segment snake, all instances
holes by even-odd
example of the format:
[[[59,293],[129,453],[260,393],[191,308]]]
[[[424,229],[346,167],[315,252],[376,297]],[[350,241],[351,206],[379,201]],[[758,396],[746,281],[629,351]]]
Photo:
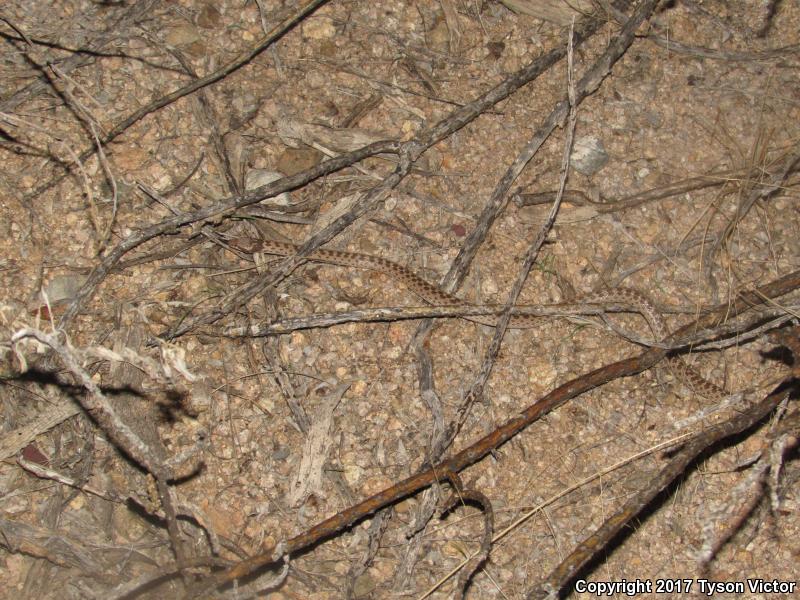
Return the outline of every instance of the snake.
[[[432,306],[469,306],[468,302],[429,282],[408,267],[383,257],[354,252],[320,248],[304,257],[310,261],[377,271],[385,274]],[[614,303],[629,306],[645,319],[656,341],[661,342],[671,334],[664,318],[647,295],[633,288],[619,287],[589,294],[580,298],[580,303],[589,305]],[[702,376],[680,356],[668,355],[666,359],[674,375],[693,391],[709,399],[719,399],[727,396],[728,392]],[[250,254],[259,253],[286,257],[296,255],[300,246],[288,242],[236,238],[229,243],[234,249]],[[516,328],[530,328],[541,318],[530,314],[514,314],[510,326]],[[470,316],[464,318],[494,327],[496,320],[491,317]]]

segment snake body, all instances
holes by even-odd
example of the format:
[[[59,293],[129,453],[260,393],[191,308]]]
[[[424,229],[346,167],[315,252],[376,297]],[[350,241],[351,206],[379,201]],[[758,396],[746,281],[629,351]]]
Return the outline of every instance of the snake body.
[[[306,257],[311,261],[378,271],[384,273],[433,306],[454,306],[469,305],[466,301],[430,283],[409,268],[382,257],[354,252],[325,249],[318,249]],[[617,303],[629,306],[646,320],[656,340],[661,341],[667,338],[670,332],[663,317],[646,295],[632,288],[618,288],[592,294],[581,298],[580,302],[588,305],[597,304]],[[728,395],[727,391],[707,380],[679,356],[669,356],[667,360],[675,376],[694,391],[707,398],[721,398]],[[240,239],[231,242],[235,248],[250,253],[259,252],[272,255],[289,256],[296,254],[300,247],[293,244],[269,240],[254,241]],[[532,327],[539,318],[534,315],[518,314],[512,316],[511,327],[522,328]],[[470,320],[493,326],[496,320],[491,317],[469,317]]]

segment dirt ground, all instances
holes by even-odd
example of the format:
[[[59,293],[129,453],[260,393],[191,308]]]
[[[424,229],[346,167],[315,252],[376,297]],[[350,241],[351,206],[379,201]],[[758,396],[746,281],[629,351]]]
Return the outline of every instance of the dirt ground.
[[[0,594],[6,598],[259,597],[279,599],[456,597],[467,581],[466,598],[545,598],[550,581],[562,598],[597,598],[604,585],[640,585],[633,597],[792,598],[800,577],[799,418],[792,385],[799,293],[791,277],[800,266],[800,4],[790,0],[659,2],[594,90],[581,93],[582,77],[623,34],[623,23],[645,2],[347,1],[7,1],[0,7],[0,432]],[[477,305],[505,304],[531,246],[545,233],[517,305],[578,304],[584,315],[546,316],[523,328],[514,320],[494,353],[494,326],[462,318],[367,318],[366,308],[426,306],[408,272]],[[608,382],[555,403],[502,444],[486,447],[455,476],[445,462],[562,386],[596,369]],[[255,252],[260,238],[382,257],[404,268],[362,268]],[[677,352],[716,390],[668,364],[644,317],[651,304],[672,331],[698,335]],[[303,538],[315,525],[416,474],[428,472],[431,480],[341,521],[324,536]],[[615,307],[613,297],[592,313],[587,296],[614,289],[640,291],[650,302]],[[555,224],[547,225],[570,140],[572,159]],[[619,377],[607,366],[639,355],[651,361]],[[576,32],[571,83],[566,55],[572,18]],[[570,84],[580,99],[566,117]],[[554,55],[538,74],[529,66]],[[750,589],[759,578],[775,588]]]

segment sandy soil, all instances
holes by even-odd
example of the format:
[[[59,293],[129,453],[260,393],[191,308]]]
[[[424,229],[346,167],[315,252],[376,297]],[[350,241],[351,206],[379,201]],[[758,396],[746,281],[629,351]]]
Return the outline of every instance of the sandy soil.
[[[278,319],[377,307],[419,306],[425,303],[386,273],[308,262],[238,306],[249,285],[266,280],[279,259],[233,251],[230,241],[266,237],[300,244],[351,210],[398,169],[398,155],[385,152],[297,186],[286,196],[174,226],[127,251],[74,316],[58,323],[86,280],[115,250],[156,224],[191,216],[279,177],[296,175],[378,140],[411,141],[544,54],[566,45],[568,27],[486,1],[328,2],[231,74],[145,115],[109,142],[106,137],[133,112],[248,53],[297,6],[292,2],[138,2],[43,2],[9,1],[2,7],[0,69],[0,306],[3,359],[0,429],[7,443],[0,474],[0,594],[9,598],[108,598],[175,565],[173,543],[163,522],[151,479],[133,465],[70,397],[80,396],[74,372],[29,340],[15,347],[39,371],[24,372],[10,340],[23,327],[62,331],[87,375],[109,393],[132,382],[115,379],[115,361],[90,349],[126,349],[155,365],[135,383],[170,457],[206,440],[195,456],[202,469],[170,487],[213,536],[191,519],[180,520],[181,542],[190,557],[216,556],[222,566],[262,552],[424,468],[439,429],[453,421],[489,350],[494,328],[461,319],[438,319],[425,340],[417,339],[420,321],[356,322],[265,337],[230,335]],[[674,331],[715,306],[798,269],[800,258],[797,161],[800,135],[800,8],[796,2],[712,1],[662,5],[597,90],[576,108],[575,149],[590,149],[590,165],[574,150],[564,203],[521,293],[519,304],[557,303],[621,285],[646,293]],[[611,382],[567,402],[460,475],[464,484],[490,500],[498,533],[511,526],[472,578],[467,598],[523,598],[590,534],[651,482],[670,458],[655,446],[741,414],[789,376],[789,364],[765,330],[719,350],[692,352],[687,359],[702,376],[738,396],[735,401],[704,397],[663,365]],[[782,421],[775,415],[705,451],[563,589],[564,598],[595,597],[575,590],[576,581],[651,583],[638,598],[703,597],[703,582],[798,581],[800,546],[797,453],[789,447],[799,434],[793,399]],[[387,257],[438,285],[474,228],[502,177],[567,91],[567,61],[563,60],[423,153],[400,182],[324,247]],[[448,575],[480,546],[484,521],[474,504],[439,515],[450,490],[444,485],[410,497],[293,557],[287,578],[265,596],[271,598],[329,598],[450,597],[457,579]],[[446,457],[475,442],[561,384],[643,350],[595,319],[544,318],[533,328],[507,331],[481,400],[472,406]],[[457,295],[474,303],[503,304],[550,207],[523,202],[558,189],[568,125],[562,121],[502,196],[509,201],[486,235]],[[608,22],[573,55],[576,79],[594,64],[621,26]],[[202,566],[139,593],[143,597],[175,597],[211,571]],[[610,315],[609,319],[645,341],[651,334],[641,316]],[[798,314],[796,291],[773,301],[775,316]],[[422,351],[432,362],[433,388],[421,388]],[[278,570],[243,586],[238,597],[268,586]],[[789,598],[792,594],[722,592],[713,597]],[[709,563],[700,555],[732,533]],[[165,334],[189,323],[192,329],[168,341]],[[131,330],[141,333],[136,346],[123,343]]]

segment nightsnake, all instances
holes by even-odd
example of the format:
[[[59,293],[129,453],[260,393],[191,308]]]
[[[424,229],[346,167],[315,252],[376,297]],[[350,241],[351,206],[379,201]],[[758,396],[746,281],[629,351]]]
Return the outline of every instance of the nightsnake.
[[[306,256],[307,260],[382,272],[414,293],[433,306],[467,306],[467,302],[430,283],[409,268],[382,257],[346,251],[319,249]],[[634,289],[621,287],[616,289],[599,292],[580,298],[580,303],[587,305],[617,303],[629,306],[646,320],[656,340],[661,341],[668,337],[669,330],[663,317],[646,295]],[[692,390],[709,399],[717,399],[727,396],[728,392],[705,378],[679,356],[668,356],[667,360],[674,375]],[[231,245],[238,250],[250,253],[260,253],[282,256],[291,256],[297,253],[299,246],[289,243],[267,240],[256,241],[249,239],[239,238],[231,241]],[[530,328],[540,317],[524,314],[512,315],[511,327]],[[467,318],[486,325],[493,325],[496,319],[471,316]]]

